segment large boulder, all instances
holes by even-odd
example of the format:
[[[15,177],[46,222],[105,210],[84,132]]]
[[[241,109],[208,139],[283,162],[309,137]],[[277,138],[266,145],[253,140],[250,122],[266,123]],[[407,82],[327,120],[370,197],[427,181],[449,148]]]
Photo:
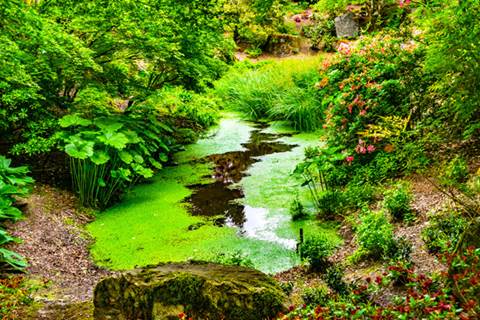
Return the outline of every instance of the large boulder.
[[[335,25],[337,37],[342,38],[349,38],[358,36],[359,30],[359,26],[353,14],[351,13],[346,13],[346,14],[339,16],[335,18]]]
[[[94,316],[96,320],[145,320],[178,319],[180,313],[185,313],[195,319],[256,320],[269,319],[284,309],[285,295],[277,283],[266,275],[258,271],[248,268],[196,262],[197,263],[179,263],[162,265],[155,267],[136,270],[106,278],[97,284],[94,295]]]

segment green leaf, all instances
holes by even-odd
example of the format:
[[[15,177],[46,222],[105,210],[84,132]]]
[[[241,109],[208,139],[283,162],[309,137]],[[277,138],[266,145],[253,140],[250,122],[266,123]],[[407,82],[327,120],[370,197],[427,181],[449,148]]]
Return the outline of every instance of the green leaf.
[[[94,152],[94,142],[90,141],[84,140],[80,137],[78,135],[70,137],[70,143],[65,146],[65,152],[70,156],[74,158],[81,159],[86,159],[92,156]]]
[[[122,128],[124,124],[115,119],[103,117],[104,118],[99,118],[95,120],[95,125],[107,133],[112,133],[116,132]]]
[[[22,211],[15,207],[11,206],[6,206],[8,207],[0,207],[0,220],[9,219],[16,221],[17,220],[21,219],[23,214]]]
[[[93,155],[93,147],[96,145],[92,142],[94,141],[89,141],[81,139],[79,136],[74,136],[70,137],[70,143],[65,146],[65,151],[70,157],[84,160]]]
[[[97,181],[99,186],[102,187],[106,187],[106,183],[104,179],[102,178],[98,178],[98,179]]]
[[[160,161],[165,162],[169,161],[168,160],[168,155],[164,153],[160,153],[158,157]]]
[[[150,157],[148,159],[152,166],[155,168],[160,170],[163,167],[162,164],[155,160],[154,158]]]
[[[0,248],[0,261],[2,261],[6,263],[15,269],[21,271],[26,268],[28,264],[24,258],[24,257],[12,251],[8,250],[4,248]]]
[[[130,164],[133,160],[133,156],[127,151],[123,150],[119,152],[119,156],[122,161],[127,164]]]
[[[59,123],[61,127],[65,128],[73,126],[87,126],[93,123],[89,120],[82,118],[75,114],[72,115],[67,115],[60,119]]]
[[[135,154],[134,156],[134,160],[136,163],[143,164],[144,162],[144,160],[142,156],[138,154]]]
[[[102,165],[106,163],[110,160],[110,157],[107,152],[103,151],[95,151],[91,157],[90,156],[90,160],[95,164],[98,165]]]
[[[103,135],[99,137],[99,141],[103,142],[106,145],[111,146],[119,150],[124,149],[129,141],[127,137],[122,133],[121,133],[108,132]]]

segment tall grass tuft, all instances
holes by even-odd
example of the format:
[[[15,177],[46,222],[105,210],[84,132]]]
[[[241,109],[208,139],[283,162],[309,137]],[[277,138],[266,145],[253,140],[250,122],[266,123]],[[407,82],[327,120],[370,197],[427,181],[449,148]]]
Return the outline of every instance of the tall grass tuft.
[[[301,59],[292,58],[279,61],[267,61],[254,64],[248,61],[237,64],[234,68],[215,84],[215,92],[222,101],[227,109],[232,109],[243,113],[252,120],[264,119],[289,121],[294,128],[301,131],[314,131],[322,126],[323,112],[321,102],[316,93],[315,84],[320,80],[318,71],[322,57],[305,57]]]

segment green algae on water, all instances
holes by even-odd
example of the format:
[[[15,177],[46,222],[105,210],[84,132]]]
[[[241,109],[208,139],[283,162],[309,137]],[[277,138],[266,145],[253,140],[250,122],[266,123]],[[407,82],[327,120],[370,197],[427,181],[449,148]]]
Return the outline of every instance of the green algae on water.
[[[260,161],[253,164],[239,184],[243,188],[245,196],[241,201],[244,206],[247,219],[243,229],[225,226],[221,228],[208,218],[190,215],[185,200],[193,192],[186,186],[211,183],[212,164],[192,162],[191,160],[204,158],[208,155],[243,150],[243,144],[247,143],[254,128],[251,124],[228,116],[220,122],[215,135],[201,140],[177,156],[179,166],[165,168],[152,180],[134,188],[121,203],[99,214],[96,220],[87,226],[88,231],[92,234],[96,241],[91,250],[92,256],[99,265],[116,270],[122,270],[165,262],[177,262],[191,259],[210,260],[217,254],[226,254],[240,251],[252,261],[257,269],[271,273],[285,270],[301,262],[294,251],[298,229],[303,228],[309,233],[324,233],[334,242],[338,241],[334,225],[320,224],[313,220],[291,223],[288,209],[291,201],[297,193],[304,203],[308,203],[308,192],[299,187],[300,181],[291,174],[296,164],[303,159],[303,147],[320,143],[318,135],[296,135],[279,139],[287,143],[299,145],[291,151],[258,157]],[[282,123],[266,130],[286,130]]]
[[[203,158],[210,155],[219,154],[236,151],[242,151],[246,149],[241,145],[248,142],[251,132],[255,129],[247,122],[236,118],[234,114],[225,114],[218,125],[210,131],[206,138],[200,139],[197,143],[187,146],[185,151],[180,152],[174,157],[179,163],[183,163]]]

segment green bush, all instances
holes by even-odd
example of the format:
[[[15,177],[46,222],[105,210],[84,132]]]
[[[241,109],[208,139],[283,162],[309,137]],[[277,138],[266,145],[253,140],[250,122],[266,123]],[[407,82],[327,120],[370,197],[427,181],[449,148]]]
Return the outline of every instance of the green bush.
[[[214,256],[211,260],[216,263],[227,265],[243,266],[245,267],[254,268],[254,264],[252,260],[248,258],[248,255],[243,252],[241,251],[243,250],[236,250],[236,251],[228,253],[219,253]]]
[[[346,295],[349,291],[349,287],[347,283],[343,280],[344,275],[344,271],[343,268],[337,265],[335,265],[327,268],[325,273],[323,277],[328,286],[333,290],[341,295]]]
[[[335,247],[331,242],[331,241],[324,236],[316,236],[307,238],[300,246],[300,257],[304,260],[308,261],[312,270],[318,271],[324,269],[329,265],[328,258],[332,253]]]
[[[394,238],[394,242],[390,249],[388,253],[389,258],[393,260],[399,261],[403,261],[407,262],[411,260],[412,245],[413,244],[406,239],[405,237]]]
[[[312,305],[324,305],[329,299],[329,295],[328,288],[322,286],[320,287],[309,287],[305,289],[302,293],[301,297],[305,304]]]
[[[308,214],[305,209],[303,205],[297,197],[291,203],[289,210],[289,212],[291,216],[292,221],[304,220],[304,219],[308,218]]]
[[[78,194],[82,205],[94,208],[105,208],[110,205],[115,197],[124,192],[140,178],[149,178],[153,176],[154,170],[162,168],[162,162],[167,161],[169,149],[167,136],[172,131],[169,127],[157,120],[157,112],[147,108],[143,109],[139,108],[123,114],[108,115],[90,120],[77,115],[67,115],[60,120],[60,124],[64,129],[61,136],[63,150],[69,155],[73,187]]]
[[[316,202],[316,206],[319,211],[319,215],[324,219],[332,219],[342,214],[343,212],[346,200],[345,194],[339,190],[328,190],[320,193]]]
[[[434,79],[425,95],[430,103],[429,108],[434,113],[428,116],[431,131],[440,133],[442,137],[450,137],[460,138],[477,137],[480,129],[480,92],[477,87],[480,80],[480,63],[478,57],[478,40],[480,36],[480,30],[478,26],[478,19],[480,12],[480,2],[476,0],[464,0],[460,1],[435,1],[435,11],[428,7],[423,10],[418,10],[418,15],[422,17],[422,21],[426,31],[423,41],[427,43],[424,67],[428,75]]]
[[[438,253],[451,252],[455,249],[460,238],[467,226],[467,222],[464,217],[457,213],[449,211],[438,215],[434,215],[429,218],[429,225],[422,231],[422,237],[428,249],[432,253]]]
[[[375,201],[376,195],[376,188],[370,184],[366,183],[366,184],[357,185],[353,183],[347,185],[344,191],[344,197],[346,202],[346,206],[351,209],[355,210],[360,209],[370,204]]]
[[[357,227],[356,230],[357,239],[360,247],[360,251],[364,251],[371,257],[375,259],[384,259],[388,258],[389,253],[392,253],[395,243],[393,227],[388,221],[383,212],[377,212],[369,211],[360,216],[360,222]]]
[[[440,177],[441,182],[443,186],[450,187],[455,187],[467,181],[469,173],[469,168],[464,158],[457,156],[444,165],[443,171]]]
[[[302,30],[306,38],[310,39],[311,43],[311,47],[315,49],[330,52],[335,50],[335,45],[337,42],[335,27],[335,23],[333,19],[322,17],[315,15],[313,20],[313,24],[303,26]]]
[[[413,197],[409,188],[405,183],[399,183],[391,189],[385,191],[384,196],[383,206],[386,211],[391,215],[394,220],[399,221],[403,221],[406,217],[412,213],[411,203]]]

